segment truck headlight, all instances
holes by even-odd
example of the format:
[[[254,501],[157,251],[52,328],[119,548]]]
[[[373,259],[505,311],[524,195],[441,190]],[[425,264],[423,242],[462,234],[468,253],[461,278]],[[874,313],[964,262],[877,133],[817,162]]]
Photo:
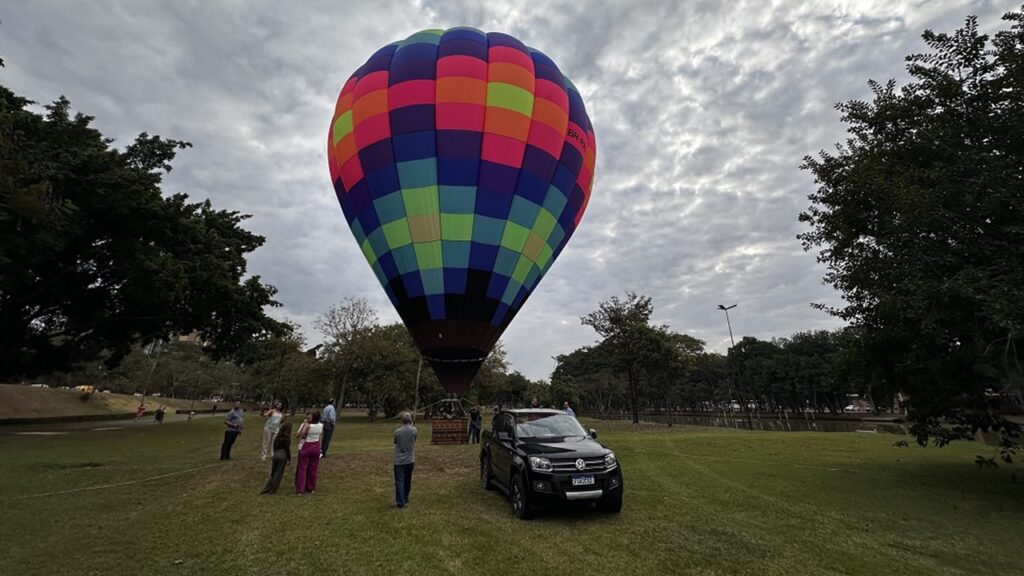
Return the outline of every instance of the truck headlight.
[[[608,453],[604,458],[605,467],[608,471],[617,467],[617,461],[616,457],[613,453]]]
[[[548,472],[552,471],[552,466],[550,461],[546,458],[539,457],[535,456],[530,456],[529,461],[531,468],[536,471],[541,471]]]

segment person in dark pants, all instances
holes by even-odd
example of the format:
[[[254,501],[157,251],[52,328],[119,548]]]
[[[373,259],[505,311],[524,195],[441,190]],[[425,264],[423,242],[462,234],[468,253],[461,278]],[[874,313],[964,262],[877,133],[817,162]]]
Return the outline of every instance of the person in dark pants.
[[[394,431],[394,472],[396,492],[396,504],[398,508],[402,508],[409,503],[410,492],[415,459],[414,451],[417,434],[417,430],[413,425],[412,415],[408,412],[402,412],[402,426]]]
[[[300,495],[307,494],[315,494],[317,486],[317,479],[321,448],[321,440],[323,432],[323,425],[320,420],[321,416],[319,410],[314,410],[309,416],[309,422],[303,424],[300,428],[298,436],[303,443],[298,452],[298,463],[296,471],[296,494]]]
[[[234,408],[227,413],[225,421],[225,432],[221,450],[220,460],[231,460],[231,449],[238,436],[242,433],[243,419],[243,415],[240,402],[236,402]]]
[[[158,409],[155,414],[155,420],[158,424],[162,424],[165,414],[165,407],[161,405]]]
[[[335,399],[331,398],[321,413],[321,421],[324,427],[321,442],[321,458],[327,455],[328,448],[335,428],[336,418]]]
[[[290,437],[292,430],[292,424],[285,420],[280,426],[273,442],[273,454],[271,475],[260,494],[273,494],[277,492],[284,473],[291,459],[290,444]]]
[[[469,427],[469,443],[480,443],[481,414],[478,407],[474,406],[469,411],[470,420]]]

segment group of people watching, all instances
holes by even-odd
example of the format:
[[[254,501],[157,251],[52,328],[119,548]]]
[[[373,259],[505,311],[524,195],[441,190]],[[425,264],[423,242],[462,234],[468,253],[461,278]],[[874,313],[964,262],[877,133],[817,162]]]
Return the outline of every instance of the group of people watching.
[[[336,424],[336,410],[334,406],[335,401],[331,398],[322,410],[314,410],[307,413],[295,436],[298,441],[297,462],[295,477],[295,494],[314,494],[316,490],[320,459],[326,457]],[[270,477],[261,493],[266,494],[277,493],[285,469],[291,460],[291,445],[292,424],[285,419],[286,415],[281,402],[276,402],[262,414],[267,418],[265,423],[261,448],[261,458],[265,461],[272,454],[272,467]],[[230,425],[230,418],[225,422]]]
[[[296,495],[315,494],[320,460],[326,456],[335,428],[337,416],[334,399],[330,399],[322,410],[314,410],[306,414],[295,435],[298,442],[297,459],[295,474],[295,491]],[[285,471],[292,459],[291,447],[292,427],[281,402],[276,402],[261,414],[266,417],[261,446],[261,458],[264,462],[270,456],[272,463],[270,476],[260,494],[274,494],[278,490]],[[413,423],[412,415],[408,412],[402,412],[402,425],[393,432],[394,453],[395,503],[400,509],[408,505],[415,459],[415,444],[418,432]],[[225,428],[220,460],[231,460],[231,449],[238,437],[242,432],[244,416],[240,401],[224,417]]]

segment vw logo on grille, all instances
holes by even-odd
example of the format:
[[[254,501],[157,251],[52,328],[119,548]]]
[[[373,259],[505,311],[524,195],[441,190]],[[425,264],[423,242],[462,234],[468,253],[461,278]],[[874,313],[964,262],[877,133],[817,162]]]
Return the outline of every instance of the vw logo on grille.
[[[585,463],[583,459],[578,459],[575,461],[575,465],[578,470],[584,470],[585,466]]]

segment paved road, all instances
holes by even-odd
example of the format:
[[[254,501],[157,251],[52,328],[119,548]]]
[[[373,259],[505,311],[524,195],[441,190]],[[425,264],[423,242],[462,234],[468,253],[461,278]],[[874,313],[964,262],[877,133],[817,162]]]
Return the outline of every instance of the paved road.
[[[112,431],[128,428],[158,426],[151,414],[137,421],[133,419],[121,420],[98,420],[79,422],[71,422],[24,425],[0,426],[0,436],[19,435],[60,435],[69,433],[91,431],[97,432]],[[188,418],[186,414],[169,414],[165,416],[164,423],[183,422]],[[223,418],[223,414],[196,414],[193,419],[216,417]]]

